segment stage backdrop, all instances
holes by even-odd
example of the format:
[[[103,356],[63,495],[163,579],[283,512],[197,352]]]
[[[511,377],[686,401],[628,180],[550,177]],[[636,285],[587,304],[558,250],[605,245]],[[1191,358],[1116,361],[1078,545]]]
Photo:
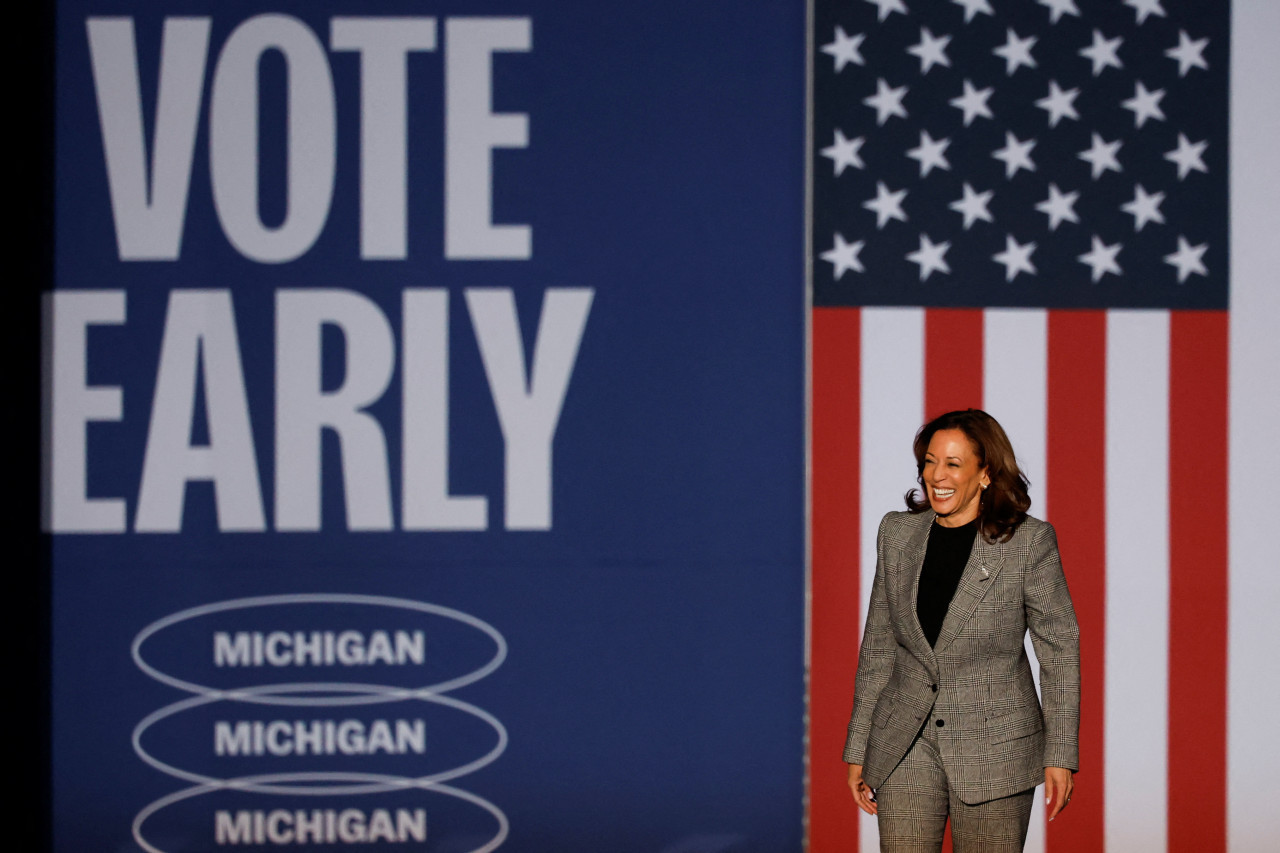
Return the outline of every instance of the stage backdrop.
[[[912,484],[911,436],[925,416],[979,404],[1005,422],[1032,480],[1033,512],[1055,523],[1083,631],[1082,764],[1071,809],[1049,829],[1036,811],[1030,851],[1264,851],[1280,836],[1274,619],[1280,604],[1270,493],[1280,409],[1278,108],[1280,8],[1270,0],[859,0],[795,2],[189,2],[70,0],[57,4],[56,269],[45,307],[45,527],[52,539],[54,840],[57,850],[368,849],[771,853],[876,849],[875,824],[852,809],[840,759],[878,520]]]
[[[46,529],[52,533],[55,847],[59,850],[361,849],[579,851],[800,850],[803,835],[804,639],[804,146],[806,9],[803,4],[515,2],[83,2],[57,5],[56,285],[46,302]]]

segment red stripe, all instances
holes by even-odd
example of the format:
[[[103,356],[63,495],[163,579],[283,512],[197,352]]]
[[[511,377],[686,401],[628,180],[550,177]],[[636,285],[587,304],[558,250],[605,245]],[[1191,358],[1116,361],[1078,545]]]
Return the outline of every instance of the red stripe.
[[[1050,311],[1048,321],[1047,498],[1081,632],[1082,684],[1079,770],[1071,807],[1049,826],[1046,841],[1048,853],[1104,850],[1104,698],[1106,572],[1105,567],[1105,430],[1106,321],[1104,311]]]
[[[859,564],[860,321],[861,310],[846,308],[819,308],[812,311],[812,451],[811,660],[809,689],[808,794],[809,853],[858,850],[858,814],[845,783],[846,766],[841,759],[851,705],[858,650]]]
[[[925,355],[924,398],[926,419],[950,411],[982,406],[984,364],[983,353],[984,310],[979,309],[927,309],[925,313]],[[941,853],[952,853],[951,825],[948,820]]]
[[[925,373],[924,406],[926,419],[949,411],[981,406],[983,386],[983,309],[927,309],[925,313]]]
[[[1227,558],[1228,524],[1228,319],[1224,312],[1174,312],[1171,319],[1170,406],[1170,479],[1180,487],[1170,489],[1170,615],[1168,843],[1169,853],[1213,853],[1226,850],[1226,754],[1228,574]]]

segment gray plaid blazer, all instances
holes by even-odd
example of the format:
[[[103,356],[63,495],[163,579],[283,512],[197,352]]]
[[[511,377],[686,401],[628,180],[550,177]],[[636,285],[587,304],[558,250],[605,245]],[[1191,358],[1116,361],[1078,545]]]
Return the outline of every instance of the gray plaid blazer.
[[[858,665],[853,707],[844,754],[845,762],[863,765],[863,778],[872,789],[879,787],[902,759],[931,711],[948,782],[963,802],[974,804],[1017,793],[1042,783],[1047,765],[1078,770],[1079,668],[1078,627],[1059,558],[1054,530],[1050,524],[1028,516],[1008,542],[989,543],[979,534],[933,649],[929,647],[916,615],[917,587],[934,512],[891,512],[882,519],[877,539],[877,564]],[[1023,638],[1028,628],[1039,663],[1043,711],[1036,693]]]

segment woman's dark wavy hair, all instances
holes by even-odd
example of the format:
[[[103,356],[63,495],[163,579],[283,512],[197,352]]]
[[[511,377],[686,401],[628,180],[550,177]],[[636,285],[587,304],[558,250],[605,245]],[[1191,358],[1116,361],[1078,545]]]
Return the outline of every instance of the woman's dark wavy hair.
[[[917,482],[924,488],[923,471],[927,449],[934,434],[942,430],[957,429],[973,443],[980,470],[985,465],[991,485],[981,492],[978,520],[983,535],[989,542],[1008,541],[1018,526],[1025,520],[1031,501],[1028,492],[1029,482],[1018,466],[1012,446],[1004,430],[992,416],[977,408],[944,413],[927,423],[917,432],[913,445],[917,466]],[[930,508],[926,490],[923,495],[913,488],[904,496],[910,512],[918,513]]]

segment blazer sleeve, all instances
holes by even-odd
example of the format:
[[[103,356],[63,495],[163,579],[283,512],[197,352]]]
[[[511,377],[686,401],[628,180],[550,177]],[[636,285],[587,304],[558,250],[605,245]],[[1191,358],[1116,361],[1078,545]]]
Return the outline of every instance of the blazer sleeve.
[[[1078,741],[1080,684],[1079,630],[1058,552],[1056,535],[1051,525],[1044,522],[1031,543],[1030,567],[1024,586],[1024,599],[1031,640],[1040,665],[1040,683],[1045,732],[1044,766],[1078,770]]]
[[[855,684],[853,707],[843,757],[845,763],[863,764],[869,735],[872,715],[880,694],[890,679],[895,661],[897,643],[893,633],[885,588],[885,529],[892,515],[886,515],[881,522],[877,537],[877,560],[869,607],[860,648]]]

